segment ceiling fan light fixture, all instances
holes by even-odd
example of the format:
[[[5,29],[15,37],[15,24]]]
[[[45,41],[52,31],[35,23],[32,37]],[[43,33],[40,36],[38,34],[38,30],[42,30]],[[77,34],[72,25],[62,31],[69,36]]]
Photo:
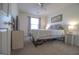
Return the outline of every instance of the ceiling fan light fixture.
[[[39,6],[43,7],[44,5],[44,3],[39,3]]]

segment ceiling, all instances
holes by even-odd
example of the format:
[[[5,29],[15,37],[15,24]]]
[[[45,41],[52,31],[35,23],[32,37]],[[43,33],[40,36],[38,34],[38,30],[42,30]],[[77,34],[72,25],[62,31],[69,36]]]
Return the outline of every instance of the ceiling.
[[[43,3],[43,7],[40,6],[39,3],[19,3],[18,6],[19,7],[19,11],[28,13],[34,15],[46,15],[57,12],[63,9],[71,4],[72,3]]]

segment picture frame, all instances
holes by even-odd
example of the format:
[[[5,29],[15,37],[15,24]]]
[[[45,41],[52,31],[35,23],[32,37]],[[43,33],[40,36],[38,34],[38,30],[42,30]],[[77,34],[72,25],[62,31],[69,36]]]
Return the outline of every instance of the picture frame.
[[[62,14],[55,16],[51,18],[51,23],[53,23],[62,21]]]

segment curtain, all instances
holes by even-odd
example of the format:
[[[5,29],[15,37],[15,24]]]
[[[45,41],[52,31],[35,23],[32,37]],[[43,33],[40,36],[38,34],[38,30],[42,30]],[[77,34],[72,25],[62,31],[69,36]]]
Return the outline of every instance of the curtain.
[[[41,18],[39,18],[39,30],[41,27]]]
[[[32,17],[28,16],[28,36],[30,36],[31,24],[31,18]]]

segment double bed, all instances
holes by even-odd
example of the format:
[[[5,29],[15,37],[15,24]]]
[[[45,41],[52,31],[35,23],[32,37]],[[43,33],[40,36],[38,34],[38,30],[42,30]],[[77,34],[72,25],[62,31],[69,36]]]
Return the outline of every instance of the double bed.
[[[61,26],[61,22],[57,23],[55,23],[50,25],[47,29],[41,29],[35,30],[31,30],[31,34],[36,42],[38,39],[41,40],[47,39],[60,38],[65,36],[64,30]]]
[[[44,39],[42,40],[46,39],[59,38],[64,37],[64,30],[31,30],[31,33],[34,38],[35,41],[39,39],[39,40]]]

